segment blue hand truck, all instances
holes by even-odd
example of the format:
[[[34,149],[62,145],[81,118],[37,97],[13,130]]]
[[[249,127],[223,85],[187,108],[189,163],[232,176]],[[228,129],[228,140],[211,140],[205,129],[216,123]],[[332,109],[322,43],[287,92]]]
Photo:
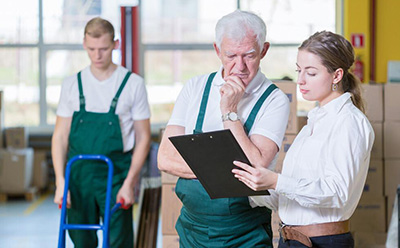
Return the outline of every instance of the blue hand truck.
[[[61,215],[59,235],[58,248],[65,248],[66,231],[67,229],[90,230],[103,230],[103,248],[109,248],[109,226],[111,215],[125,203],[123,201],[119,202],[113,206],[113,207],[110,211],[110,203],[112,186],[113,168],[113,164],[111,160],[107,157],[103,155],[77,155],[70,159],[67,164],[65,175],[65,182],[63,200],[61,206]],[[107,184],[106,195],[105,212],[103,222],[103,224],[66,224],[66,213],[67,197],[69,185],[70,175],[71,168],[73,163],[78,160],[100,160],[106,162],[108,166],[108,171]]]

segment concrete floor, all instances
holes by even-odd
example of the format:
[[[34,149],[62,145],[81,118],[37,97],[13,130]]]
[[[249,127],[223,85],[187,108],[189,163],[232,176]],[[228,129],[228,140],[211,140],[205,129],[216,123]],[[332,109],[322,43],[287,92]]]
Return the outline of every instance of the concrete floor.
[[[53,193],[46,193],[30,202],[22,198],[14,198],[10,199],[6,202],[0,203],[0,248],[53,248],[57,247],[59,230],[60,216],[61,211],[58,208],[53,202]],[[161,242],[161,232],[158,231],[157,248],[162,247]],[[134,211],[135,219],[135,226],[137,226],[138,214],[138,207],[136,206]],[[72,248],[73,246],[67,234],[66,248]],[[99,244],[101,244],[101,231],[98,231],[100,240]],[[159,223],[159,230],[161,225]]]

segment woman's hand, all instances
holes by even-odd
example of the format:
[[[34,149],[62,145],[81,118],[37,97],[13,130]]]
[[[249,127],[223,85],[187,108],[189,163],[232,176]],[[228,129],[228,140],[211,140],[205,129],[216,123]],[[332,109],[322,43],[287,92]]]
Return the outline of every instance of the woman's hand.
[[[250,188],[256,191],[271,189],[275,189],[277,182],[278,174],[266,168],[262,167],[253,167],[246,164],[238,161],[234,161],[235,165],[241,169],[233,169],[234,176],[244,183]]]

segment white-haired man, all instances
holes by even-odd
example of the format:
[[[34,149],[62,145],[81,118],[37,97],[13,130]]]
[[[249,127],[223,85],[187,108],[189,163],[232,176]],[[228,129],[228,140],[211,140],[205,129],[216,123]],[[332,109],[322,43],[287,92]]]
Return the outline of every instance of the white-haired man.
[[[214,46],[216,53],[223,64],[217,72],[192,78],[186,84],[176,101],[172,115],[167,126],[159,149],[158,164],[160,170],[180,177],[176,186],[176,193],[183,204],[176,228],[179,235],[181,247],[272,247],[272,233],[270,225],[271,211],[264,207],[252,207],[247,197],[214,199],[210,198],[191,170],[174,148],[167,137],[171,136],[227,129],[230,129],[252,164],[259,166],[268,167],[272,164],[282,142],[287,124],[289,112],[289,101],[285,94],[261,73],[259,68],[261,59],[265,56],[269,48],[269,43],[265,42],[266,32],[266,27],[261,18],[254,14],[243,11],[237,10],[220,19],[216,26],[216,42]]]

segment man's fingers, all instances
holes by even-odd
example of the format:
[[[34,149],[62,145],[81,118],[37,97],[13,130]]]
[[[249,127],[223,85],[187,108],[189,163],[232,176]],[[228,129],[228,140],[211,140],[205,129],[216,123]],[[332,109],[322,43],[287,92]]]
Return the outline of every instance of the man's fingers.
[[[227,82],[226,83],[230,84],[235,87],[238,87],[244,90],[245,88],[245,86],[243,82],[239,77],[235,76],[227,76],[227,77],[223,79]]]
[[[245,89],[244,85],[236,83],[236,82],[229,80],[227,81],[226,82],[223,87],[230,87],[230,89],[234,90],[236,92],[241,92],[245,90]]]

